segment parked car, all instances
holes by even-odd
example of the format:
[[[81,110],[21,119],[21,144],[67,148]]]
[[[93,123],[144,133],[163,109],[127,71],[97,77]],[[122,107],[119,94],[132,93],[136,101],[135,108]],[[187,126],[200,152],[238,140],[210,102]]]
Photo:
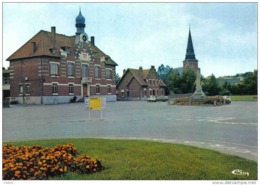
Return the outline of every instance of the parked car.
[[[157,101],[155,96],[153,95],[151,95],[147,100],[147,102],[156,102]]]
[[[229,96],[223,96],[223,97],[227,104],[230,104],[231,102],[231,97]]]

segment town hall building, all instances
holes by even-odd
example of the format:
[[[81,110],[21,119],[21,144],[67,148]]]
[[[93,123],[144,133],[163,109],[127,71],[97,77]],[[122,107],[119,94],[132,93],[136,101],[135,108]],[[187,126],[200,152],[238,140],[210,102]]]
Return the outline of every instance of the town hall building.
[[[56,28],[52,27],[50,32],[41,30],[6,60],[10,61],[10,93],[11,98],[16,100],[20,103],[33,104],[50,104],[65,103],[69,102],[76,97],[76,101],[84,100],[84,98],[93,96],[98,97],[105,97],[107,101],[116,101],[116,86],[115,77],[117,64],[106,54],[95,45],[95,38],[91,37],[89,42],[88,36],[85,32],[85,19],[80,11],[76,19],[76,35],[72,36],[68,36],[56,33]]]

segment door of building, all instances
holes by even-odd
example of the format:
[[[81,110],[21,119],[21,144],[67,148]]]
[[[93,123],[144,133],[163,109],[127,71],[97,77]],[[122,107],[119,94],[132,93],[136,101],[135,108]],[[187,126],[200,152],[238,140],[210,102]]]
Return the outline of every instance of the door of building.
[[[87,89],[87,84],[83,84],[83,97],[87,97],[88,96]]]

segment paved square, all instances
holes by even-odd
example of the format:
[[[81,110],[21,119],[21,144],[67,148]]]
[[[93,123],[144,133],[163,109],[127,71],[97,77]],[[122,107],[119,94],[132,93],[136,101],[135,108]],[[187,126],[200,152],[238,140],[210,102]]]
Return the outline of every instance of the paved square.
[[[181,143],[203,147],[234,154],[251,159],[257,160],[258,135],[257,110],[257,102],[232,102],[232,104],[224,106],[171,106],[163,102],[152,103],[142,102],[108,102],[103,113],[103,119],[100,121],[100,111],[92,111],[89,120],[89,115],[83,103],[53,105],[45,105],[25,106],[19,105],[12,108],[7,108],[3,109],[3,142],[10,141],[39,139],[56,138],[70,138],[85,137],[143,139],[167,142]]]

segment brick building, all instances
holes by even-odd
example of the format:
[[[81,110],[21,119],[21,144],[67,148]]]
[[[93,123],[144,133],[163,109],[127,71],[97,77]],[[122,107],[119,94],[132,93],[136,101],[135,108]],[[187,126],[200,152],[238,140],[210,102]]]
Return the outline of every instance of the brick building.
[[[7,98],[8,97],[10,97],[10,70],[8,69],[4,69],[3,67],[2,72],[2,90],[3,100]]]
[[[116,101],[116,88],[115,77],[117,64],[107,55],[98,48],[95,44],[94,36],[88,42],[88,35],[84,32],[85,24],[85,20],[80,11],[78,16],[76,18],[76,35],[72,36],[68,36],[56,33],[56,28],[52,27],[50,32],[41,30],[6,60],[10,61],[10,82],[11,96],[19,101],[19,103],[38,104],[52,104],[69,102],[75,95],[78,101],[88,96],[102,97],[106,97],[107,101]]]
[[[150,95],[160,96],[164,96],[165,94],[165,90],[166,86],[164,82],[160,80],[157,74],[154,66],[150,66],[152,67],[149,69],[142,69],[142,66],[138,69],[130,69],[124,70],[124,73],[120,81],[118,82],[117,87],[118,94],[117,95],[118,100],[146,100],[146,98],[152,96]]]

